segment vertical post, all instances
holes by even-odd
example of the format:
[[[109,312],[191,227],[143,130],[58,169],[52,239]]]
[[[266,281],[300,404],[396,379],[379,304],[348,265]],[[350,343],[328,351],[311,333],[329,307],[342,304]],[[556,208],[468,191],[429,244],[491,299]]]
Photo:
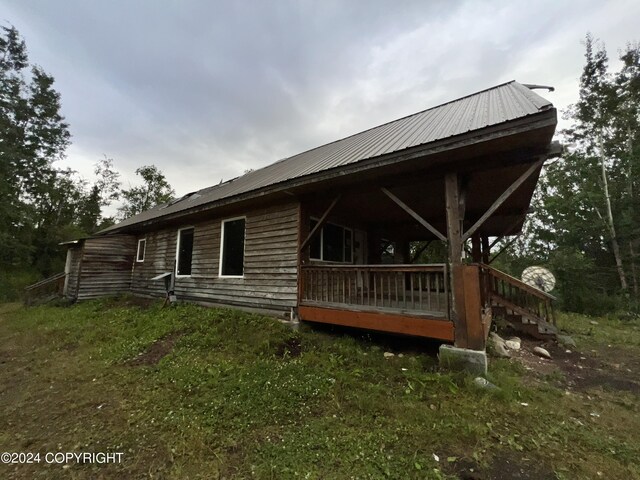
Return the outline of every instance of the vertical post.
[[[481,241],[480,235],[476,233],[476,234],[472,235],[471,239],[472,245],[472,258],[473,262],[478,263],[482,262]]]
[[[447,236],[450,271],[452,300],[450,313],[455,329],[455,335],[454,342],[456,347],[468,348],[464,293],[464,279],[462,273],[462,226],[459,184],[457,173],[445,174],[445,198],[447,225]]]
[[[482,256],[482,263],[483,263],[487,265],[489,264],[490,253],[490,249],[488,236],[484,235],[481,236]]]

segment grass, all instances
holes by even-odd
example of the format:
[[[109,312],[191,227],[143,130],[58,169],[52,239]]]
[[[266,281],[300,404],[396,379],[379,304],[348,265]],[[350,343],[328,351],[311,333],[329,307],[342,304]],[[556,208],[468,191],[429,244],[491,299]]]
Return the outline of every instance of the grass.
[[[526,469],[531,478],[600,478],[640,478],[640,405],[634,393],[602,390],[566,393],[552,377],[535,380],[515,361],[492,360],[490,380],[501,388],[495,391],[480,390],[465,375],[441,373],[427,347],[415,349],[392,343],[396,356],[386,359],[383,354],[390,344],[384,338],[314,330],[304,326],[297,333],[273,319],[232,311],[184,305],[162,309],[158,303],[144,308],[127,299],[112,299],[69,306],[24,308],[16,305],[0,305],[0,452],[124,452],[121,464],[0,465],[0,478],[94,478],[311,478],[455,478],[471,469],[482,478],[503,478],[514,465]],[[589,329],[591,318],[564,316],[560,320],[587,349],[606,349],[613,341],[627,352],[640,353],[637,324],[615,319],[598,319],[600,330]],[[149,352],[164,345],[166,356],[148,359]]]

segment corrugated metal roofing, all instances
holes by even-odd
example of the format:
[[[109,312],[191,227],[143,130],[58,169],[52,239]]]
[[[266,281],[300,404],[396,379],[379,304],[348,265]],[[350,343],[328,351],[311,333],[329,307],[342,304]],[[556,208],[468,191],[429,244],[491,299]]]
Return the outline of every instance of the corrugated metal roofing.
[[[551,103],[520,83],[511,81],[373,128],[365,131],[284,159],[224,183],[200,190],[168,205],[157,207],[130,218],[102,232],[103,233],[193,208],[290,180],[418,146],[532,115],[551,107]]]

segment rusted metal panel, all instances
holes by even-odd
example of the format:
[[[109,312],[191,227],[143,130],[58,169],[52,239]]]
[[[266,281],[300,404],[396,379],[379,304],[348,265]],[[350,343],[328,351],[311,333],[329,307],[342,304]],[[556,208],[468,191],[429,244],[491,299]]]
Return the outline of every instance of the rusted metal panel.
[[[167,206],[160,206],[135,216],[102,232],[104,233],[151,220],[271,186],[370,159],[420,146],[527,117],[552,108],[551,103],[519,83],[512,81],[423,111],[281,160],[270,165],[224,183],[195,192]]]

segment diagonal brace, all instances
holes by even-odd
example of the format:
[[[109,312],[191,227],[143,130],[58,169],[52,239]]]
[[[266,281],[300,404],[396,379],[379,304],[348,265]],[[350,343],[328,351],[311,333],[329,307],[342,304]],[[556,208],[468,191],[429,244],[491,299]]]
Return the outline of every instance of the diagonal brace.
[[[534,163],[504,192],[500,196],[482,216],[476,223],[465,232],[462,238],[463,243],[465,241],[478,230],[491,215],[514,193],[531,175],[541,167],[544,162],[544,159]]]
[[[314,237],[320,230],[324,225],[329,215],[341,198],[342,194],[338,194],[334,199],[307,237],[300,247],[300,251],[303,251],[309,244]]]
[[[448,238],[443,235],[432,225],[423,218],[410,207],[405,203],[388,190],[385,188],[381,188],[382,192],[383,193],[397,204],[401,208],[410,215],[418,221],[418,223],[428,230],[445,243]]]
[[[441,233],[434,227],[425,220],[416,212],[403,202],[397,197],[385,188],[381,188],[381,191],[386,195],[394,202],[404,210],[423,226],[432,233],[440,240],[446,242],[447,240],[445,236]]]

